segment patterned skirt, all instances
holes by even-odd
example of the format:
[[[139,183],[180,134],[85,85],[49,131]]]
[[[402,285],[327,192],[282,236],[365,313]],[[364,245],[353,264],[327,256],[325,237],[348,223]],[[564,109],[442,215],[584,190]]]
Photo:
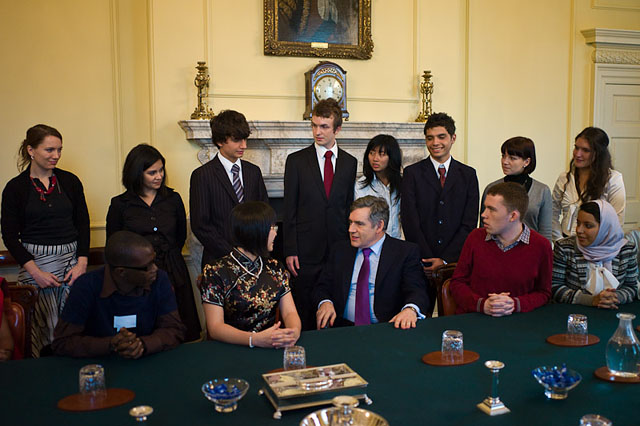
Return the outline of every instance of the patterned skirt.
[[[34,358],[38,358],[43,347],[50,344],[53,339],[53,332],[63,309],[70,290],[69,286],[64,284],[59,287],[40,288],[33,278],[24,268],[20,268],[17,280],[19,284],[35,286],[38,290],[38,297],[35,306],[31,332],[32,346],[32,354]],[[23,243],[24,247],[34,256],[34,262],[42,271],[53,273],[61,282],[69,270],[77,264],[77,242],[58,245],[42,245]]]

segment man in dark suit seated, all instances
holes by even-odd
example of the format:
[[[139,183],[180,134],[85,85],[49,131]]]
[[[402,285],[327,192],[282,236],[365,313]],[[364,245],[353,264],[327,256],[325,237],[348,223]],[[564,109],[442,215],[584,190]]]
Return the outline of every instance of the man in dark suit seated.
[[[268,196],[261,172],[260,167],[241,159],[247,147],[247,139],[250,134],[249,126],[243,114],[232,110],[226,110],[221,112],[210,121],[212,141],[220,150],[213,159],[193,171],[190,184],[190,209],[191,229],[204,248],[201,264],[202,268],[207,264],[230,253],[232,248],[230,230],[230,213],[234,206],[245,201],[262,201],[268,204]]]
[[[118,231],[108,239],[105,249],[106,266],[84,274],[77,280],[72,288],[59,321],[54,331],[53,352],[57,355],[80,357],[90,357],[103,356],[114,353],[126,358],[135,358],[177,347],[184,339],[185,328],[180,319],[174,294],[167,274],[154,265],[155,255],[153,247],[143,236],[127,231]]]
[[[546,304],[550,298],[553,256],[550,243],[545,237],[530,229],[522,221],[528,206],[528,197],[526,189],[521,185],[514,182],[503,182],[495,185],[488,189],[482,216],[484,227],[473,230],[467,238],[451,281],[450,288],[457,306],[456,313],[478,312],[497,317],[509,315],[515,312],[527,312]]]
[[[349,219],[349,230],[350,242],[339,242],[334,245],[314,293],[314,301],[318,307],[316,315],[317,329],[335,325],[363,325],[380,322],[393,322],[396,328],[405,329],[416,326],[416,321],[425,317],[422,313],[429,307],[429,299],[426,290],[425,278],[419,260],[419,250],[417,245],[390,237],[385,233],[389,216],[389,209],[385,199],[366,195],[353,202]]]
[[[455,160],[451,155],[451,149],[456,140],[455,121],[445,113],[435,113],[430,116],[425,124],[424,131],[429,157],[405,168],[402,185],[401,207],[402,225],[406,239],[419,245],[425,273],[429,275],[439,266],[452,262],[457,262],[467,235],[475,228],[478,222],[479,190],[477,177],[474,169]],[[435,288],[429,287],[430,298],[435,299]]]

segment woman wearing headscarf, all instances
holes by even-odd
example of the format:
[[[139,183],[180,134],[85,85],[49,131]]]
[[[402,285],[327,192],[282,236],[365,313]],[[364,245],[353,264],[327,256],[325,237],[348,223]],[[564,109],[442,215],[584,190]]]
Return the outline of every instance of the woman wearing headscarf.
[[[638,274],[637,249],[633,243],[625,239],[615,209],[607,202],[602,199],[582,204],[577,215],[576,235],[559,240],[555,244],[552,283],[552,297],[556,302],[588,305],[617,310],[618,305],[632,302],[637,292],[637,278]]]

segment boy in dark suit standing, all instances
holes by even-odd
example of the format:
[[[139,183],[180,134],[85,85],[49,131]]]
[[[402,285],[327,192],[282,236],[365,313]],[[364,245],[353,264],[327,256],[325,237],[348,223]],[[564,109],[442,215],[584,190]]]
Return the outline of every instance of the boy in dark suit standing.
[[[293,295],[302,323],[303,330],[315,329],[315,315],[316,309],[312,302],[311,294],[327,256],[329,248],[334,242],[341,240],[348,241],[347,222],[349,208],[353,200],[353,188],[356,174],[357,160],[337,146],[336,137],[341,129],[342,119],[342,112],[337,102],[331,99],[319,102],[314,108],[311,121],[314,143],[306,148],[289,155],[286,160],[284,180],[284,253],[288,269],[294,277]]]
[[[250,134],[249,126],[243,114],[232,110],[226,110],[221,112],[210,121],[213,142],[220,150],[213,159],[192,172],[190,187],[190,214],[192,231],[204,247],[201,267],[227,254],[232,250],[230,231],[230,213],[234,206],[245,201],[262,201],[268,203],[268,196],[259,166],[241,159],[247,147],[247,139]]]
[[[419,245],[425,274],[430,274],[438,266],[458,260],[467,235],[475,228],[478,220],[479,196],[479,187],[475,170],[453,159],[450,152],[456,139],[454,119],[444,113],[435,113],[428,118],[424,130],[429,157],[419,162],[405,168],[402,186],[401,208],[402,224],[406,239]],[[435,289],[430,288],[430,299],[435,301]]]

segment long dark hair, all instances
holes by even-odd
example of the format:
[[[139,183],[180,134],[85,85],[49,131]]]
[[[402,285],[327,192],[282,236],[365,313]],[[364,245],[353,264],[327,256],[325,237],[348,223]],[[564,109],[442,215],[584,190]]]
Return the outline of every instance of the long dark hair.
[[[166,170],[165,159],[159,151],[154,147],[147,144],[139,144],[130,151],[127,156],[123,167],[122,178],[122,182],[126,189],[139,195],[143,195],[143,183],[144,179],[143,175],[146,170],[160,159],[164,168],[164,177],[160,189],[157,191],[161,194],[166,194],[166,189],[167,172]]]
[[[368,160],[368,155],[372,150],[377,149],[381,152],[386,153],[389,159],[387,168],[384,171],[385,175],[389,181],[391,193],[396,192],[394,203],[398,203],[400,195],[402,180],[401,172],[402,158],[402,152],[396,139],[390,135],[381,134],[372,138],[369,142],[364,154],[363,163],[363,174],[366,180],[360,184],[362,189],[370,185],[374,179],[374,172]]]
[[[26,137],[21,144],[18,153],[18,169],[21,171],[25,170],[31,163],[31,158],[28,152],[28,147],[30,146],[34,149],[40,145],[47,136],[53,136],[59,138],[62,142],[62,136],[58,130],[50,126],[43,124],[37,124],[27,130]]]
[[[567,181],[565,184],[564,191],[570,179],[570,175],[573,171],[575,177],[576,185],[580,201],[582,202],[599,199],[603,193],[610,176],[610,171],[613,167],[610,153],[608,149],[609,141],[608,135],[602,129],[595,127],[587,127],[576,136],[575,141],[582,137],[590,144],[592,160],[589,169],[589,177],[584,191],[580,191],[578,180],[577,170],[574,166],[574,159],[571,160],[569,170],[566,175]]]

